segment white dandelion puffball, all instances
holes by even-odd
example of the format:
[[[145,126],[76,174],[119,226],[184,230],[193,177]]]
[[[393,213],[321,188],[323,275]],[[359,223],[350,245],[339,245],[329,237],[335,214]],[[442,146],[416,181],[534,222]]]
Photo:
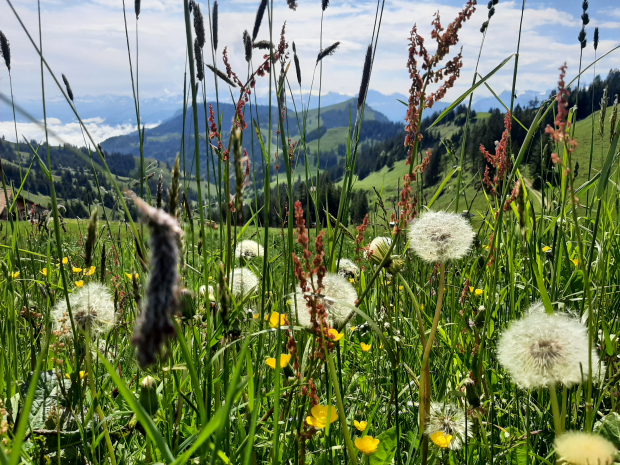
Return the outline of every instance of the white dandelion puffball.
[[[84,333],[88,333],[91,338],[107,334],[115,325],[115,311],[112,297],[107,287],[97,282],[91,282],[70,295],[69,299],[76,329]],[[63,337],[72,337],[72,330],[66,301],[63,297],[56,304],[51,313],[55,331],[60,331]]]
[[[573,431],[569,431],[556,438],[555,445],[555,451],[557,455],[571,465],[612,465],[617,452],[614,446],[611,442],[599,435],[582,432]]]
[[[208,288],[204,285],[200,285],[199,292],[201,297],[205,297],[207,294],[207,289],[208,291],[208,296],[210,301],[215,301],[215,294],[213,286],[209,285]]]
[[[339,260],[338,265],[338,274],[348,279],[353,279],[358,275],[359,271],[358,267],[352,260],[343,258]]]
[[[345,277],[334,273],[327,273],[323,280],[323,287],[320,298],[326,309],[328,316],[328,323],[332,327],[343,323],[351,312],[351,308],[340,303],[341,302],[354,306],[357,300],[357,293],[355,289]],[[304,297],[304,293],[298,284],[295,293],[291,295],[291,306],[293,316],[298,315],[297,323],[303,327],[312,328],[310,309]]]
[[[457,450],[461,448],[466,438],[472,436],[471,425],[467,428],[467,435],[466,432],[466,421],[464,409],[455,404],[451,403],[431,402],[430,413],[426,427],[426,434],[430,436],[439,432],[443,433],[446,436],[452,436],[448,447],[452,450]]]
[[[384,257],[384,253],[389,249],[392,243],[392,239],[388,237],[379,236],[379,237],[374,238],[368,247],[367,251],[365,251],[365,258],[377,264],[381,263]]]
[[[255,241],[251,240],[244,240],[237,244],[235,252],[235,258],[239,259],[243,258],[247,260],[251,260],[258,257],[263,257],[264,253],[264,248],[259,244]]]
[[[234,268],[231,273],[231,278],[232,284],[230,284],[230,289],[234,296],[238,298],[240,297],[244,297],[255,290],[259,284],[259,278],[248,268],[242,267],[240,268]]]
[[[588,337],[587,328],[577,320],[564,314],[556,313],[552,315],[546,314],[541,303],[535,303],[530,309],[525,317],[512,323],[499,339],[497,351],[498,360],[519,386],[525,389],[554,385],[560,383],[569,386],[582,383],[582,374],[587,377],[588,373]],[[592,354],[593,377],[600,380],[599,358],[594,350]]]
[[[475,233],[470,224],[463,216],[453,213],[428,211],[409,224],[408,229],[409,246],[421,259],[429,263],[445,263],[451,260],[458,260],[467,254],[472,244]]]

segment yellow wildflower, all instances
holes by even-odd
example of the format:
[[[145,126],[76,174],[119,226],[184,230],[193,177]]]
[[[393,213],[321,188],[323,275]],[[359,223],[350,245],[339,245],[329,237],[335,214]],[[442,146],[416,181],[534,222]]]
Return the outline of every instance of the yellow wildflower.
[[[362,351],[367,352],[371,350],[372,344],[366,344],[362,342],[360,345],[362,350]]]
[[[91,276],[95,273],[96,269],[96,267],[94,266],[90,266],[89,268],[84,270],[83,274],[86,276]]]
[[[47,276],[48,272],[47,268],[42,268],[44,269],[40,270],[40,272],[43,276]]]
[[[288,322],[286,314],[280,314],[277,312],[273,312],[269,317],[269,326],[272,328],[276,328],[280,326],[286,325],[289,323]]]
[[[542,248],[542,252],[547,252],[551,251],[551,247],[550,246],[546,246]]]
[[[366,429],[367,425],[367,423],[366,421],[362,421],[360,422],[356,420],[355,419],[354,424],[355,428],[362,432]]]
[[[254,313],[253,315],[253,319],[258,320],[260,317],[261,316],[257,313]]]
[[[349,281],[350,283],[354,283],[356,281],[352,278],[350,278]]]
[[[17,272],[11,273],[11,277],[15,279],[19,277],[20,276],[20,272],[19,271],[15,271]]]
[[[333,329],[333,328],[328,331],[329,335],[332,335],[333,337],[333,342],[338,341],[344,337],[344,333],[338,333],[337,329]]]
[[[326,427],[328,423],[332,423],[338,419],[338,414],[336,408],[333,406],[325,406],[317,405],[311,408],[311,416],[306,417],[306,421],[309,425],[319,429],[322,429]]]
[[[78,281],[76,281],[75,284],[78,288],[82,288],[84,284],[84,281],[82,280]]]
[[[125,273],[125,275],[129,280],[133,280],[134,276],[137,280],[139,278],[139,274],[137,273]]]
[[[402,286],[399,286],[399,291],[403,291],[404,290],[404,286],[400,285]]]
[[[437,431],[430,436],[430,438],[434,444],[441,448],[448,448],[452,439],[452,437],[453,436],[444,434],[445,433],[441,431]]]
[[[579,264],[579,260],[577,259],[571,259],[571,262],[576,266],[580,265]]]
[[[355,441],[355,446],[363,453],[367,455],[372,454],[377,451],[380,440],[376,439],[371,436],[366,436],[361,438],[357,438]]]
[[[69,264],[68,263],[68,257],[64,257],[62,260],[62,264],[65,265]]]
[[[75,273],[79,273],[83,271],[82,268],[74,267],[72,267],[73,272]]]
[[[283,368],[287,366],[292,356],[291,354],[281,354],[280,357],[280,368]],[[274,358],[269,358],[266,360],[266,364],[271,368],[275,370],[276,366],[276,359]]]
[[[475,288],[472,286],[470,286],[469,289],[470,293],[474,293]]]
[[[476,289],[475,291],[475,295],[478,296],[482,295],[484,291],[481,289]]]
[[[81,380],[87,377],[88,376],[87,372],[83,371],[80,371],[79,374],[79,379]],[[71,375],[69,374],[65,374],[66,378],[70,379],[71,377]]]
[[[350,329],[352,333],[353,332],[356,330],[356,326],[352,326]]]

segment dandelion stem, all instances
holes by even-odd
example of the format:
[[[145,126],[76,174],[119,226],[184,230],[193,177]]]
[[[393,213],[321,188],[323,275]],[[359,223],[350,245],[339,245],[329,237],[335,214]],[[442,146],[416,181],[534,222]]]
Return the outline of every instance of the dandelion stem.
[[[555,385],[549,385],[549,391],[551,399],[551,405],[553,414],[554,422],[554,426],[556,437],[562,434],[563,431],[562,424],[557,396],[556,387]]]
[[[431,331],[428,339],[426,343],[421,366],[420,401],[420,434],[424,434],[427,418],[430,413],[430,377],[429,360],[431,350],[437,330],[441,315],[441,311],[445,286],[445,263],[441,263],[439,273],[439,287],[437,293],[437,303]]]

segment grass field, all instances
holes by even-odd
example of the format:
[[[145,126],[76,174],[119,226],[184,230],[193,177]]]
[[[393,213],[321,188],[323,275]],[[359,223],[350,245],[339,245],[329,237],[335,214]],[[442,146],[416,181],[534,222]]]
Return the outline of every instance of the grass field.
[[[592,131],[590,118],[570,126],[562,74],[555,102],[543,102],[518,150],[509,153],[507,130],[486,162],[494,169],[486,181],[463,166],[447,166],[435,187],[409,181],[403,161],[359,181],[346,172],[338,190],[315,185],[300,194],[292,183],[306,174],[280,158],[292,181],[280,172],[276,206],[271,182],[263,185],[264,207],[245,217],[239,189],[252,206],[253,178],[244,173],[243,131],[254,131],[265,141],[264,128],[245,127],[238,115],[229,134],[213,120],[209,139],[223,174],[221,216],[212,223],[204,182],[194,181],[180,164],[172,171],[141,153],[146,169],[135,178],[160,173],[169,198],[158,209],[153,194],[138,197],[134,179],[119,178],[103,167],[99,172],[114,186],[115,218],[61,220],[58,207],[65,200],[50,196],[51,211],[40,221],[17,221],[10,213],[0,226],[0,465],[61,464],[78,465],[207,464],[272,465],[480,465],[612,465],[620,461],[620,246],[620,221],[617,107],[609,107],[604,136]],[[457,48],[461,26],[474,13],[472,2],[444,30],[436,19],[432,36],[442,56],[423,53],[418,29],[411,30],[408,68],[413,84],[408,139],[413,155],[420,158],[415,105],[439,85],[452,86],[463,63]],[[244,33],[244,54],[260,85],[277,95],[295,72],[295,53],[288,33],[265,0],[258,9],[255,28],[270,26],[269,54],[249,56],[255,42]],[[217,32],[217,9],[184,0],[185,27],[175,31],[187,44],[186,99],[200,102],[200,74],[231,84],[232,72],[212,74],[201,62]],[[552,149],[553,171],[559,182],[532,190],[525,160],[539,134]],[[356,189],[380,192],[361,221],[350,225]],[[368,89],[377,37],[374,32],[360,71],[362,104]],[[46,179],[53,194],[68,173],[49,164]],[[334,147],[346,138],[342,128],[326,132],[320,147]],[[188,185],[197,191],[197,204],[181,204],[179,194]],[[250,87],[236,81],[238,100],[250,95]],[[327,205],[335,220],[322,222],[319,208]],[[516,88],[520,69],[515,67],[506,86]],[[490,2],[482,34],[490,24],[496,2]],[[444,138],[458,129],[452,124],[438,126]],[[184,158],[200,163],[201,155],[188,148]],[[336,44],[319,52],[317,63],[335,51]],[[543,127],[546,116],[558,113],[554,127]],[[282,93],[273,105],[289,105],[289,96]],[[4,63],[10,50],[0,34]],[[1,195],[9,196],[4,177]]]

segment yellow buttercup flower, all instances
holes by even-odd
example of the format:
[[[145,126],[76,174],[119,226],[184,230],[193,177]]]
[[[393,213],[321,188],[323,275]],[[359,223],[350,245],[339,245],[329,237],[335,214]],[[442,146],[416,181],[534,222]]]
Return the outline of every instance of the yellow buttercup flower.
[[[372,344],[366,344],[362,342],[361,344],[360,342],[360,346],[362,350],[362,351],[367,352],[371,350]]]
[[[42,268],[44,269],[40,270],[40,272],[43,276],[47,276],[48,272],[47,268]]]
[[[74,267],[72,269],[74,273],[79,273],[83,271],[82,268]]]
[[[470,293],[473,293],[475,289],[473,286],[470,286],[469,289]]]
[[[353,332],[356,330],[356,326],[352,326],[350,329],[352,333]]]
[[[350,283],[354,283],[356,281],[352,278],[350,278],[349,281]]]
[[[257,313],[254,313],[253,315],[253,319],[258,320],[260,317],[261,316]]]
[[[76,281],[75,284],[78,288],[82,288],[84,285],[84,281],[82,280],[78,281]]]
[[[287,325],[288,323],[287,317],[286,314],[281,314],[277,312],[273,312],[269,317],[268,322],[269,320],[269,326],[272,328],[277,328],[280,326]]]
[[[371,436],[366,436],[361,438],[357,438],[355,441],[355,446],[363,453],[367,455],[372,454],[377,451],[380,440],[376,439]]]
[[[551,248],[550,246],[546,246],[542,248],[542,252],[548,252],[552,249]]]
[[[404,290],[404,286],[400,285],[402,286],[399,286],[399,291],[403,291]]]
[[[95,273],[96,269],[96,267],[94,266],[90,266],[90,267],[84,270],[83,274],[86,276],[91,276]]]
[[[360,422],[356,420],[355,419],[354,424],[355,428],[362,432],[366,429],[367,425],[367,423],[366,421],[362,421]]]
[[[287,366],[292,356],[291,354],[281,354],[280,357],[280,368],[283,368]],[[271,368],[275,370],[276,366],[276,359],[274,358],[269,358],[266,360],[266,364]]]
[[[65,265],[69,264],[68,263],[68,257],[64,257],[62,260],[62,264]]]
[[[20,272],[18,270],[17,272],[11,273],[11,277],[15,279],[19,277],[20,276]]]
[[[133,280],[134,276],[137,280],[139,278],[139,274],[137,273],[132,273],[134,274],[129,273],[125,273],[125,275],[129,280]]]
[[[338,419],[338,415],[337,410],[334,406],[325,406],[317,405],[311,408],[311,416],[306,417],[306,421],[309,425],[319,429],[322,429],[326,427],[328,423],[332,423]]]
[[[579,264],[579,260],[577,259],[571,259],[571,262],[576,266],[580,265]]]
[[[475,295],[478,296],[482,295],[485,292],[481,289],[476,289],[475,291]]]
[[[89,375],[84,371],[80,371],[79,374],[79,379],[81,380],[87,377]],[[70,379],[71,378],[70,374],[65,374],[66,378]]]
[[[337,330],[332,328],[332,329],[329,330],[328,333],[333,336],[333,341],[338,341],[344,337],[344,333],[338,333],[338,331]]]
[[[445,433],[441,431],[437,431],[430,436],[430,438],[434,444],[441,448],[448,448],[452,439],[452,437],[453,436],[444,434]]]

